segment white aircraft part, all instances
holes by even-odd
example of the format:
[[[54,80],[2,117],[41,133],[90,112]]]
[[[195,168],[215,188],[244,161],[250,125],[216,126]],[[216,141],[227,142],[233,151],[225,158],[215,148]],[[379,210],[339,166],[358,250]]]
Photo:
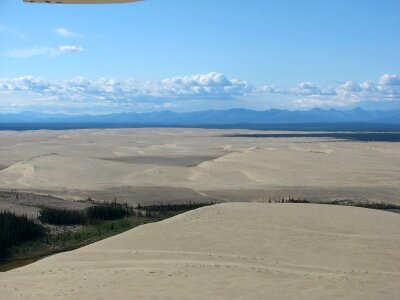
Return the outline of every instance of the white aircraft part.
[[[142,0],[46,0],[48,1],[42,0],[23,0],[24,2],[31,3],[38,3],[57,4],[103,4],[122,3],[135,2],[144,1]]]

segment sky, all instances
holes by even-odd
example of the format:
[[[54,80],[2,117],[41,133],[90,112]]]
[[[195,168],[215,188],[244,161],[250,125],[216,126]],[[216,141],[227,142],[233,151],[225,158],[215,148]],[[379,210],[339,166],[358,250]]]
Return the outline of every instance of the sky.
[[[356,107],[368,109],[400,109],[400,0],[337,0],[333,1],[315,0],[244,0],[148,0],[136,3],[108,5],[68,5],[24,3],[20,0],[0,0],[0,113],[31,111],[51,113],[104,113],[130,111],[142,112],[163,110],[182,111],[239,108],[262,110],[274,108],[295,109],[327,108],[350,109]]]

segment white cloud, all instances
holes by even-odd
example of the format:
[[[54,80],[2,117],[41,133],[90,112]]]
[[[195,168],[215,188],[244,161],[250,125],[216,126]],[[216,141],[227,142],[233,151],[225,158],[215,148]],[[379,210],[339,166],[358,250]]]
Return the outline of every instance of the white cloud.
[[[280,94],[296,98],[294,101],[295,106],[305,107],[326,106],[348,106],[355,105],[362,102],[375,102],[400,101],[400,76],[395,74],[384,74],[375,81],[371,80],[358,84],[352,81],[348,81],[330,86],[320,86],[311,82],[304,82],[292,87],[283,88],[279,88],[267,86],[261,87],[263,92],[273,94]]]
[[[67,29],[63,27],[58,27],[60,28],[55,28],[54,30],[57,35],[66,38],[72,38],[83,37],[79,34],[74,32]]]
[[[235,101],[252,94],[255,90],[247,82],[234,79],[229,79],[221,73],[211,73],[190,76],[169,78],[159,81],[142,81],[134,79],[117,80],[110,78],[100,78],[96,80],[90,80],[82,77],[78,77],[67,80],[56,81],[30,76],[10,78],[0,78],[0,103],[6,99],[13,99],[21,105],[29,106],[43,101],[54,106],[70,106],[83,105],[96,107],[102,105],[113,107],[118,106],[126,106],[144,109],[171,109],[189,103],[199,105],[205,101],[224,102]]]
[[[296,86],[288,89],[287,92],[292,94],[299,95],[334,95],[335,91],[330,87],[322,87],[318,86],[314,83],[310,82],[302,82]]]
[[[378,84],[382,86],[400,86],[400,78],[398,75],[392,74],[385,74],[381,76],[378,81]]]
[[[212,72],[208,74],[203,74],[181,77],[175,77],[162,80],[159,85],[159,92],[168,96],[181,96],[215,98],[224,98],[228,99],[237,96],[241,96],[252,92],[252,88],[246,81],[242,81],[235,79],[227,79],[226,76],[220,73]],[[174,95],[170,95],[172,91]]]
[[[12,49],[5,52],[5,55],[9,57],[18,58],[28,58],[36,56],[43,56],[54,57],[67,52],[84,52],[83,48],[79,46],[69,45],[62,45],[56,48],[54,47],[40,46],[35,46],[31,48],[21,49]]]
[[[35,46],[35,47],[24,49],[13,49],[6,52],[5,55],[10,57],[17,58],[29,58],[35,56],[56,56],[57,54],[57,49],[49,47],[41,47]]]
[[[101,78],[92,80],[81,77],[58,81],[29,76],[12,78],[0,78],[0,107],[29,107],[33,105],[45,105],[49,107],[77,108],[89,110],[102,108],[109,111],[128,110],[141,110],[178,109],[189,110],[209,108],[249,107],[263,109],[272,105],[276,107],[296,108],[323,107],[347,107],[367,102],[372,103],[400,103],[400,91],[399,76],[387,74],[383,75],[375,81],[369,80],[360,84],[350,81],[327,86],[322,86],[309,82],[304,82],[294,86],[280,88],[272,86],[266,86],[257,88],[242,80],[228,78],[224,74],[212,72],[212,73],[169,78],[159,81],[144,81],[131,78],[120,80],[109,78]],[[57,48],[57,52],[66,51],[82,51],[69,46],[62,50]]]
[[[84,49],[83,48],[79,46],[69,45],[62,45],[58,47],[58,50],[61,52],[84,52]]]

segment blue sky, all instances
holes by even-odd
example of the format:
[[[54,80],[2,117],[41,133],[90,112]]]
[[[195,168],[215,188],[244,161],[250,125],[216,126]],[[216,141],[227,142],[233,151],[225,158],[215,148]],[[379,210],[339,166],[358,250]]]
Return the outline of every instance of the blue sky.
[[[112,5],[54,5],[26,4],[19,0],[0,0],[0,109],[4,112],[29,110],[66,113],[165,110],[183,111],[240,107],[259,109],[277,108],[306,109],[313,107],[351,108],[356,106],[387,109],[400,108],[400,0],[277,1],[255,0],[243,1],[221,0],[149,0],[139,3]]]

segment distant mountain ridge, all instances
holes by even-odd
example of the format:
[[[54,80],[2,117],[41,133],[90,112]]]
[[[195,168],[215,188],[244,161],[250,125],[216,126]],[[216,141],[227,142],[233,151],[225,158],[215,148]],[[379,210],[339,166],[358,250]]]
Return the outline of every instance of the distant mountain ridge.
[[[125,113],[117,113],[101,115],[78,115],[56,114],[48,114],[32,112],[10,113],[0,113],[0,123],[93,123],[149,125],[158,125],[165,126],[174,125],[178,126],[197,125],[212,125],[255,124],[274,124],[307,123],[371,123],[400,124],[400,110],[364,110],[360,108],[356,108],[351,110],[339,110],[333,109],[325,110],[317,108],[306,111],[295,110],[295,111],[277,109],[273,109],[264,111],[257,111],[237,108],[228,110],[211,110],[181,113],[166,111],[142,113],[129,112]]]

